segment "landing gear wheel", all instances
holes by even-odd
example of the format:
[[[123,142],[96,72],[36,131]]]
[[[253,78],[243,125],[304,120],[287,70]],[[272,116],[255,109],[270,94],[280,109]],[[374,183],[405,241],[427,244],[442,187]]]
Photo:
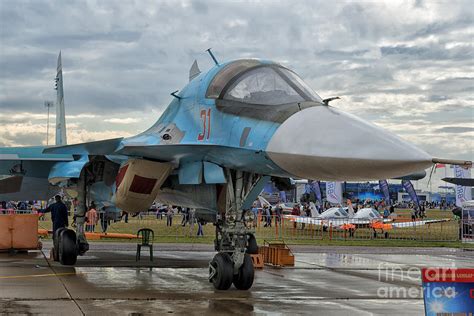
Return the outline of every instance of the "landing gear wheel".
[[[59,246],[59,260],[62,265],[73,265],[76,263],[77,259],[76,238],[76,235],[74,231],[69,229],[65,229],[60,233]]]
[[[246,290],[250,289],[253,283],[254,279],[254,267],[252,261],[252,260],[249,254],[245,254],[244,261],[242,265],[239,269],[239,270],[238,274],[234,275],[233,280],[234,285],[237,289],[242,290]]]
[[[390,233],[386,232],[384,234],[385,239],[388,239],[389,238],[389,234]]]
[[[256,239],[254,235],[252,234],[248,234],[248,242],[247,246],[246,253],[251,254],[258,254],[258,247]]]
[[[233,278],[233,263],[231,257],[226,253],[221,252],[216,254],[210,264],[209,270],[210,274],[210,279],[209,281],[213,283],[214,287],[218,290],[225,290],[229,289],[232,284]]]
[[[373,236],[373,238],[377,238],[377,233],[378,232],[374,231]]]
[[[54,232],[53,239],[53,250],[52,248],[53,260],[56,261],[60,261],[59,258],[59,247],[61,235],[61,233],[67,229],[63,227],[58,229]]]

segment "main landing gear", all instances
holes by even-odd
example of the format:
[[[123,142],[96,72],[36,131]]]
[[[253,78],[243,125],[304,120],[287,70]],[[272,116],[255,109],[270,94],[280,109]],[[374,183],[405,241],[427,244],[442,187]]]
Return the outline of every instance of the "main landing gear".
[[[78,251],[76,234],[73,230],[65,228],[60,228],[54,233],[53,240],[53,257],[54,261],[59,261],[63,265],[74,265],[77,260]]]
[[[255,219],[253,213],[249,210],[252,203],[260,192],[264,183],[269,180],[265,177],[262,177],[251,174],[238,171],[226,170],[227,185],[225,213],[218,218],[216,225],[216,231],[215,248],[218,252],[209,265],[209,280],[217,290],[226,290],[230,288],[232,284],[239,290],[249,290],[253,284],[254,278],[254,269],[251,256],[249,255],[258,253],[258,246],[254,235],[255,231],[254,226]]]
[[[89,249],[89,245],[86,239],[84,228],[85,224],[86,202],[88,183],[87,179],[88,172],[87,170],[83,170],[77,182],[77,199],[78,203],[75,215],[76,231],[66,228],[61,228],[56,230],[53,237],[53,257],[54,261],[58,261],[63,265],[73,265],[76,263],[78,255],[84,255]]]

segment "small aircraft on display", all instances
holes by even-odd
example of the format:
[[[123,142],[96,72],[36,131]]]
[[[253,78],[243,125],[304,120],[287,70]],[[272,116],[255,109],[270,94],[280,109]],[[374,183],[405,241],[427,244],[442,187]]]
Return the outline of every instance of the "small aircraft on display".
[[[216,289],[225,290],[233,284],[238,289],[247,290],[253,285],[254,270],[250,255],[256,251],[255,231],[251,224],[255,218],[250,209],[265,184],[272,179],[293,178],[332,181],[360,181],[384,179],[407,175],[429,167],[434,163],[473,164],[465,161],[436,159],[390,132],[329,105],[330,99],[323,99],[315,92],[293,71],[275,62],[259,59],[243,59],[222,63],[208,50],[215,64],[210,70],[201,72],[195,60],[189,72],[189,83],[180,91],[171,92],[172,101],[155,124],[145,131],[133,137],[110,139],[71,145],[58,144],[54,146],[0,148],[0,174],[7,175],[2,181],[16,181],[15,188],[7,185],[11,192],[0,192],[0,199],[7,199],[20,192],[23,198],[38,199],[36,192],[23,186],[33,180],[72,192],[77,196],[76,232],[66,228],[56,231],[54,249],[55,259],[66,265],[75,264],[78,255],[83,255],[89,248],[84,232],[84,215],[89,201],[101,203],[118,212],[122,210],[131,213],[146,211],[154,201],[169,205],[196,208],[195,216],[216,225],[215,255],[209,266],[209,279]]]
[[[377,234],[377,230],[380,230],[388,239],[388,230],[400,228],[407,228],[416,227],[424,225],[449,221],[451,219],[432,219],[412,221],[397,221],[392,217],[385,218],[376,210],[370,207],[363,208],[354,213],[347,207],[333,207],[328,209],[316,217],[307,217],[301,216],[285,215],[286,219],[298,223],[302,223],[310,225],[322,226],[325,230],[330,227],[336,230],[345,230],[350,232],[350,236],[353,236],[357,228],[372,228],[374,231],[374,238]]]

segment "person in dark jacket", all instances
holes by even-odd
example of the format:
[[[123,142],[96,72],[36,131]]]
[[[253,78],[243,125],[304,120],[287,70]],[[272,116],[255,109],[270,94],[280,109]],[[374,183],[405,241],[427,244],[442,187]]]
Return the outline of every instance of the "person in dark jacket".
[[[51,212],[51,216],[53,224],[53,235],[54,237],[54,232],[58,229],[64,227],[68,227],[68,211],[66,205],[63,203],[60,195],[56,195],[55,200],[56,202],[52,204],[47,208],[46,212]]]

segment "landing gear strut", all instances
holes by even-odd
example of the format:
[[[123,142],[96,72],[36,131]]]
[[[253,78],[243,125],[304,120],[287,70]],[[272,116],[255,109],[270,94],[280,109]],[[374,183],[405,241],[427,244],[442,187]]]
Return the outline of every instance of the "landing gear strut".
[[[54,261],[58,261],[64,265],[74,265],[77,260],[77,256],[85,254],[90,248],[85,236],[84,229],[86,208],[87,176],[87,171],[83,169],[77,183],[77,190],[78,194],[77,199],[78,203],[75,215],[76,231],[66,228],[61,228],[56,230],[53,237],[53,257]]]
[[[229,289],[232,283],[238,290],[247,290],[252,286],[254,278],[254,269],[250,254],[258,253],[258,249],[255,237],[254,220],[254,214],[249,210],[252,203],[257,197],[264,185],[269,178],[239,171],[235,171],[227,169],[226,173],[227,187],[225,212],[217,219],[216,228],[215,250],[218,252],[210,263],[209,268],[209,280],[217,290],[225,290]]]

